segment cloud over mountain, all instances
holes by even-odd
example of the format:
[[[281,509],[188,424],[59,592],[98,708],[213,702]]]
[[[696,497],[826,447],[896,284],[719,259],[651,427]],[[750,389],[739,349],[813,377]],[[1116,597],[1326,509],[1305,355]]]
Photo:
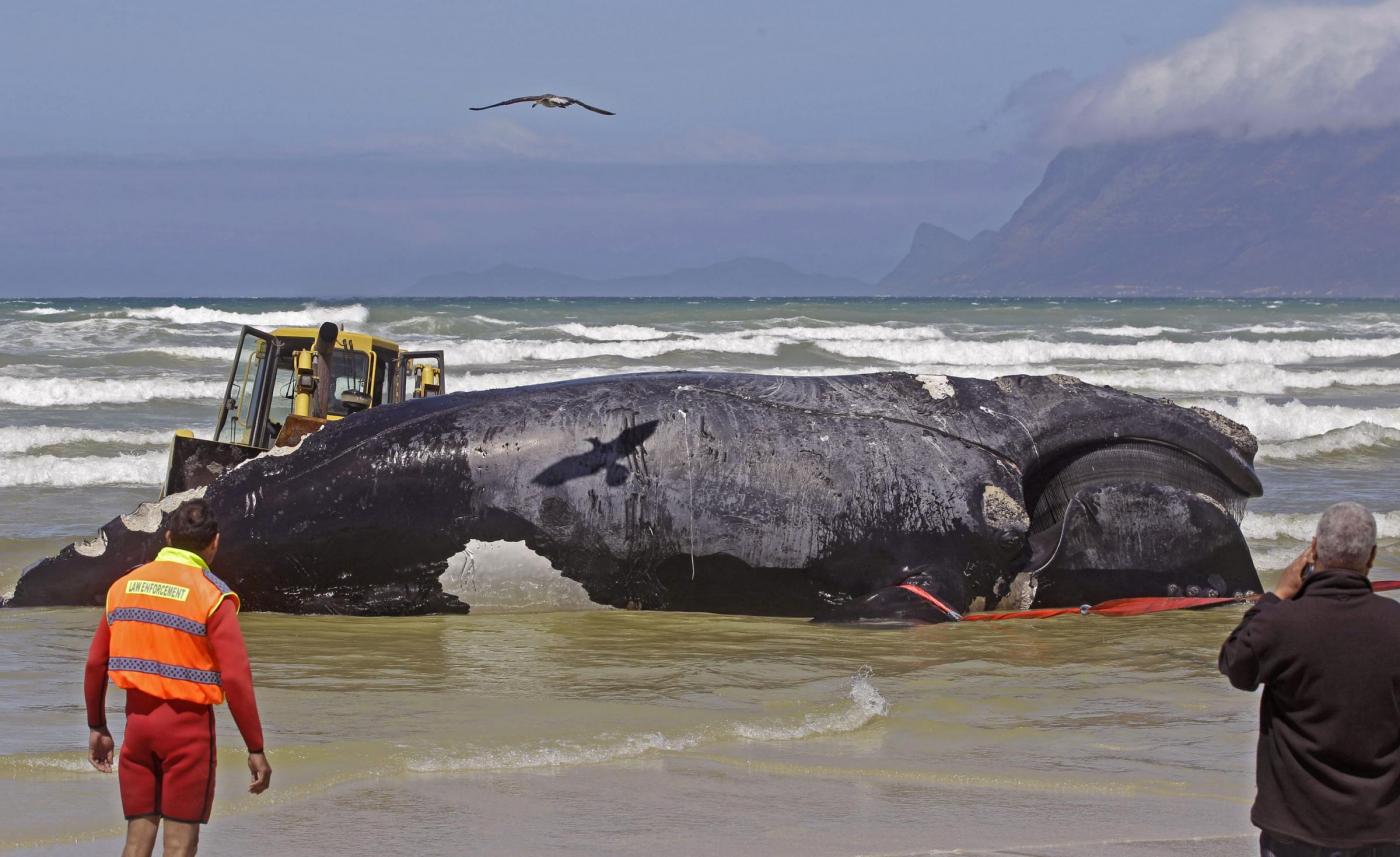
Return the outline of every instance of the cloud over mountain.
[[[1255,6],[1230,17],[1217,30],[1186,42],[1166,54],[1137,63],[1116,74],[1081,87],[1066,101],[1048,130],[1053,142],[1064,145],[1149,138],[1207,130],[1229,137],[1259,138],[1302,131],[1380,127],[1400,122],[1400,0],[1385,0],[1371,5],[1293,5]]]

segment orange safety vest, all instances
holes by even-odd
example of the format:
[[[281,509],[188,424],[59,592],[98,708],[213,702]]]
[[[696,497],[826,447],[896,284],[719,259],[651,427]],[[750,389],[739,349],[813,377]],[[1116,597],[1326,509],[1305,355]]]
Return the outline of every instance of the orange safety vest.
[[[158,698],[216,705],[224,701],[220,672],[207,636],[207,622],[225,598],[232,599],[236,610],[240,600],[225,583],[212,573],[199,554],[166,546],[153,561],[131,571],[113,584],[106,597],[106,618],[110,631],[108,670],[113,683],[127,689],[136,689]]]

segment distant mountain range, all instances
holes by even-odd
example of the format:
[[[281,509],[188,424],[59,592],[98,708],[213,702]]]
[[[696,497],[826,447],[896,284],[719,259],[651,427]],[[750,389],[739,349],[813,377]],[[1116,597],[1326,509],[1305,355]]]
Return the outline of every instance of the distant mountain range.
[[[966,240],[927,223],[918,228],[909,255],[877,285],[876,292],[923,295],[1105,296],[1309,296],[1392,297],[1400,295],[1400,128],[1238,141],[1203,135],[1067,149],[1052,160],[1041,183],[1001,229]]]
[[[918,226],[909,254],[879,283],[802,272],[775,260],[746,258],[654,275],[595,280],[546,270],[504,265],[482,271],[436,275],[420,280],[405,293],[428,296],[654,296],[775,297],[798,296],[1144,296],[1265,297],[1288,296],[1387,297],[1400,296],[1400,128],[1337,133],[1322,132],[1256,140],[1230,140],[1206,134],[1065,149],[1050,162],[1040,183],[1002,228],[966,239],[928,223]]]
[[[668,273],[605,279],[593,279],[536,268],[501,265],[477,272],[457,272],[425,277],[403,292],[417,296],[528,297],[581,297],[585,296],[638,297],[777,297],[800,296],[852,296],[873,294],[873,286],[856,279],[805,273],[782,263],[767,259],[747,257],[698,268],[683,268]]]

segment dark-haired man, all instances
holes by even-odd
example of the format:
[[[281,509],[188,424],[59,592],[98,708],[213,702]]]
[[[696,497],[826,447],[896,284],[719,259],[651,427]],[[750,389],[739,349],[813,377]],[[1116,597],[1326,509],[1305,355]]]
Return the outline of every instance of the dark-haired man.
[[[108,679],[127,690],[127,718],[119,768],[122,802],[128,828],[123,857],[145,857],[152,853],[160,823],[165,821],[164,854],[193,855],[197,849],[200,824],[208,822],[214,793],[216,756],[213,706],[226,700],[248,749],[252,793],[261,794],[270,784],[271,769],[263,753],[263,738],[246,650],[237,619],[238,597],[209,568],[219,545],[218,525],[204,500],[189,500],[179,506],[170,517],[165,547],[152,562],[134,569],[108,589],[105,612],[93,640],[86,668],[85,692],[90,730],[89,760],[98,771],[111,772],[114,744],[105,720],[105,698]]]
[[[1323,512],[1312,545],[1285,570],[1275,590],[1250,609],[1222,647],[1218,666],[1236,688],[1252,691],[1263,685],[1257,758],[1257,794],[1251,817],[1261,831],[1261,852],[1264,857],[1400,857],[1400,603],[1373,593],[1367,576],[1376,555],[1376,526],[1373,516],[1358,503],[1337,503]]]

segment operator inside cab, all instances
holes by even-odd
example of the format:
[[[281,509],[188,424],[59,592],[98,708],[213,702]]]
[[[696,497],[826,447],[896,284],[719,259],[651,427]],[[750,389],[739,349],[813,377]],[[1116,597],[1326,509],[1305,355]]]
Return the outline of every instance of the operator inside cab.
[[[333,358],[339,326],[333,322],[325,322],[320,326],[313,348],[316,355],[316,386],[313,398],[311,416],[320,419],[326,419],[330,411],[331,397],[335,388],[333,373]]]

